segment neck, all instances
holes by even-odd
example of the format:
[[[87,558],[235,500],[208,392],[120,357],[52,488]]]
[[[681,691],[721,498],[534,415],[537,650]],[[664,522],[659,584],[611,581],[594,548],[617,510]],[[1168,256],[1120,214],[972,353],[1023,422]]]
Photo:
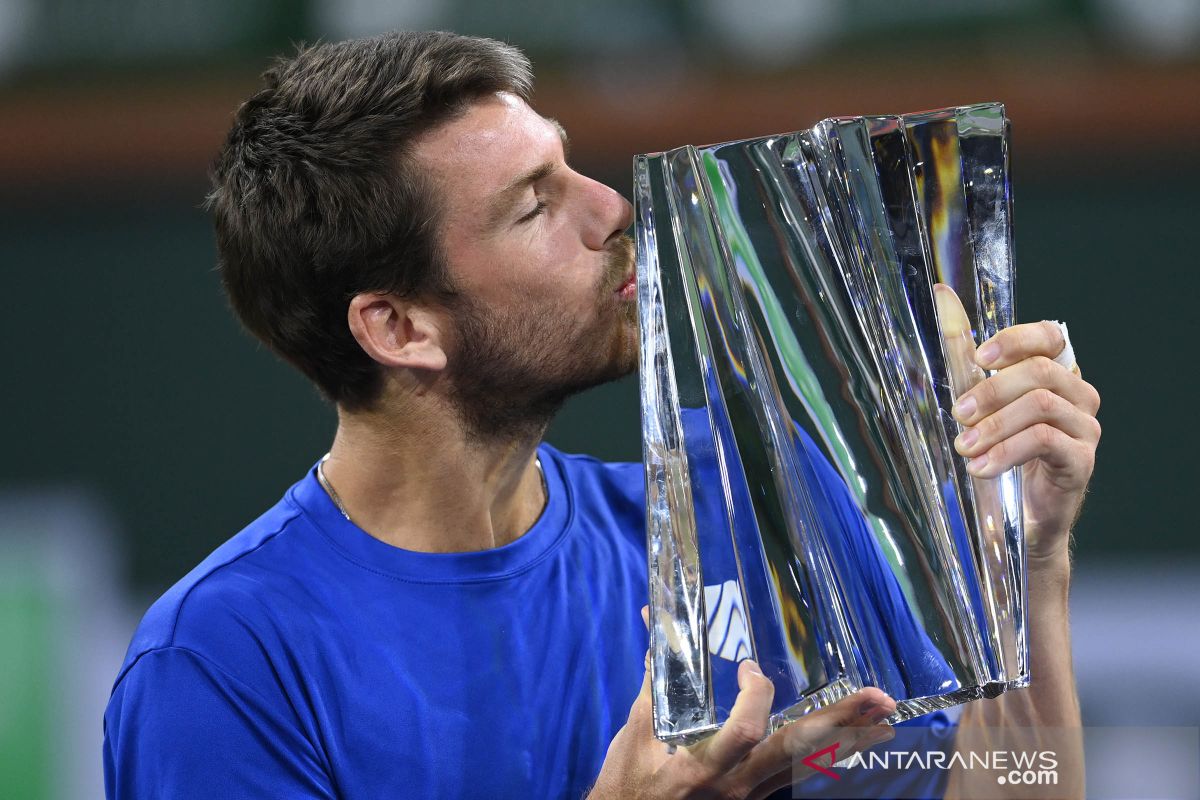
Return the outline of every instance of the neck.
[[[460,425],[440,414],[398,413],[385,411],[347,412],[339,409],[339,426],[323,471],[352,521],[375,538],[398,547],[421,552],[463,552],[497,548],[520,537],[537,521],[547,501],[536,463],[536,450],[544,428],[515,440],[481,441],[465,435]]]

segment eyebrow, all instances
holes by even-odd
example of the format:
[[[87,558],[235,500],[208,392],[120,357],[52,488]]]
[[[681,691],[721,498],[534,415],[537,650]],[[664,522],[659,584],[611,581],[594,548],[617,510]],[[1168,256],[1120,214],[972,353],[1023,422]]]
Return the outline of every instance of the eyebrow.
[[[559,166],[553,162],[545,162],[515,179],[495,195],[490,207],[486,223],[486,227],[495,227],[510,211],[513,199],[530,186],[544,179],[554,173]],[[570,141],[564,127],[554,118],[545,118],[556,130],[561,140],[565,159],[569,155]]]

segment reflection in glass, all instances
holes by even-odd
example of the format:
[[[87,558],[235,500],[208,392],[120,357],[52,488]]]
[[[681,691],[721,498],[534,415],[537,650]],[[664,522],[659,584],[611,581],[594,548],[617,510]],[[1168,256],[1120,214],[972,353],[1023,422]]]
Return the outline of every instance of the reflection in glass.
[[[643,430],[648,498],[653,696],[656,734],[667,741],[690,741],[720,726],[737,696],[736,662],[751,656],[775,683],[774,727],[870,684],[898,699],[896,721],[1027,684],[1020,494],[1016,471],[992,480],[973,480],[951,445],[960,428],[949,412],[955,398],[985,376],[972,361],[976,345],[1012,322],[1013,280],[1006,117],[997,103],[902,116],[828,119],[807,131],[698,148],[690,146],[635,158]]]

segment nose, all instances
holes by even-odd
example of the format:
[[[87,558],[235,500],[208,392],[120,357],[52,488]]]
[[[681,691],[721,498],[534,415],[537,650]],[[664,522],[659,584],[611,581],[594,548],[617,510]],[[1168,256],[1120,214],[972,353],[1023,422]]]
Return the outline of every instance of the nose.
[[[585,177],[587,188],[592,200],[588,223],[585,228],[584,244],[592,250],[604,250],[611,240],[625,232],[633,222],[633,207],[626,199],[609,186]]]

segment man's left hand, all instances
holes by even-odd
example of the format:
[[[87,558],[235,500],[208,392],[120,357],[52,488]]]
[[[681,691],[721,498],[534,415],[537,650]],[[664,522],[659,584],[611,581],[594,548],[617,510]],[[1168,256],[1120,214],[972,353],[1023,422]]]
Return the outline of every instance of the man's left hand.
[[[1036,559],[1056,557],[1067,549],[1069,530],[1078,513],[1093,469],[1101,429],[1096,417],[1101,400],[1095,388],[1082,379],[1077,365],[1069,369],[1052,360],[1065,348],[1063,333],[1055,323],[1046,321],[1009,327],[980,346],[974,357],[978,366],[997,372],[962,394],[955,405],[953,414],[965,427],[955,442],[956,451],[969,458],[968,471],[979,478],[992,478],[1011,468],[1022,465],[1024,514],[1030,557]]]

